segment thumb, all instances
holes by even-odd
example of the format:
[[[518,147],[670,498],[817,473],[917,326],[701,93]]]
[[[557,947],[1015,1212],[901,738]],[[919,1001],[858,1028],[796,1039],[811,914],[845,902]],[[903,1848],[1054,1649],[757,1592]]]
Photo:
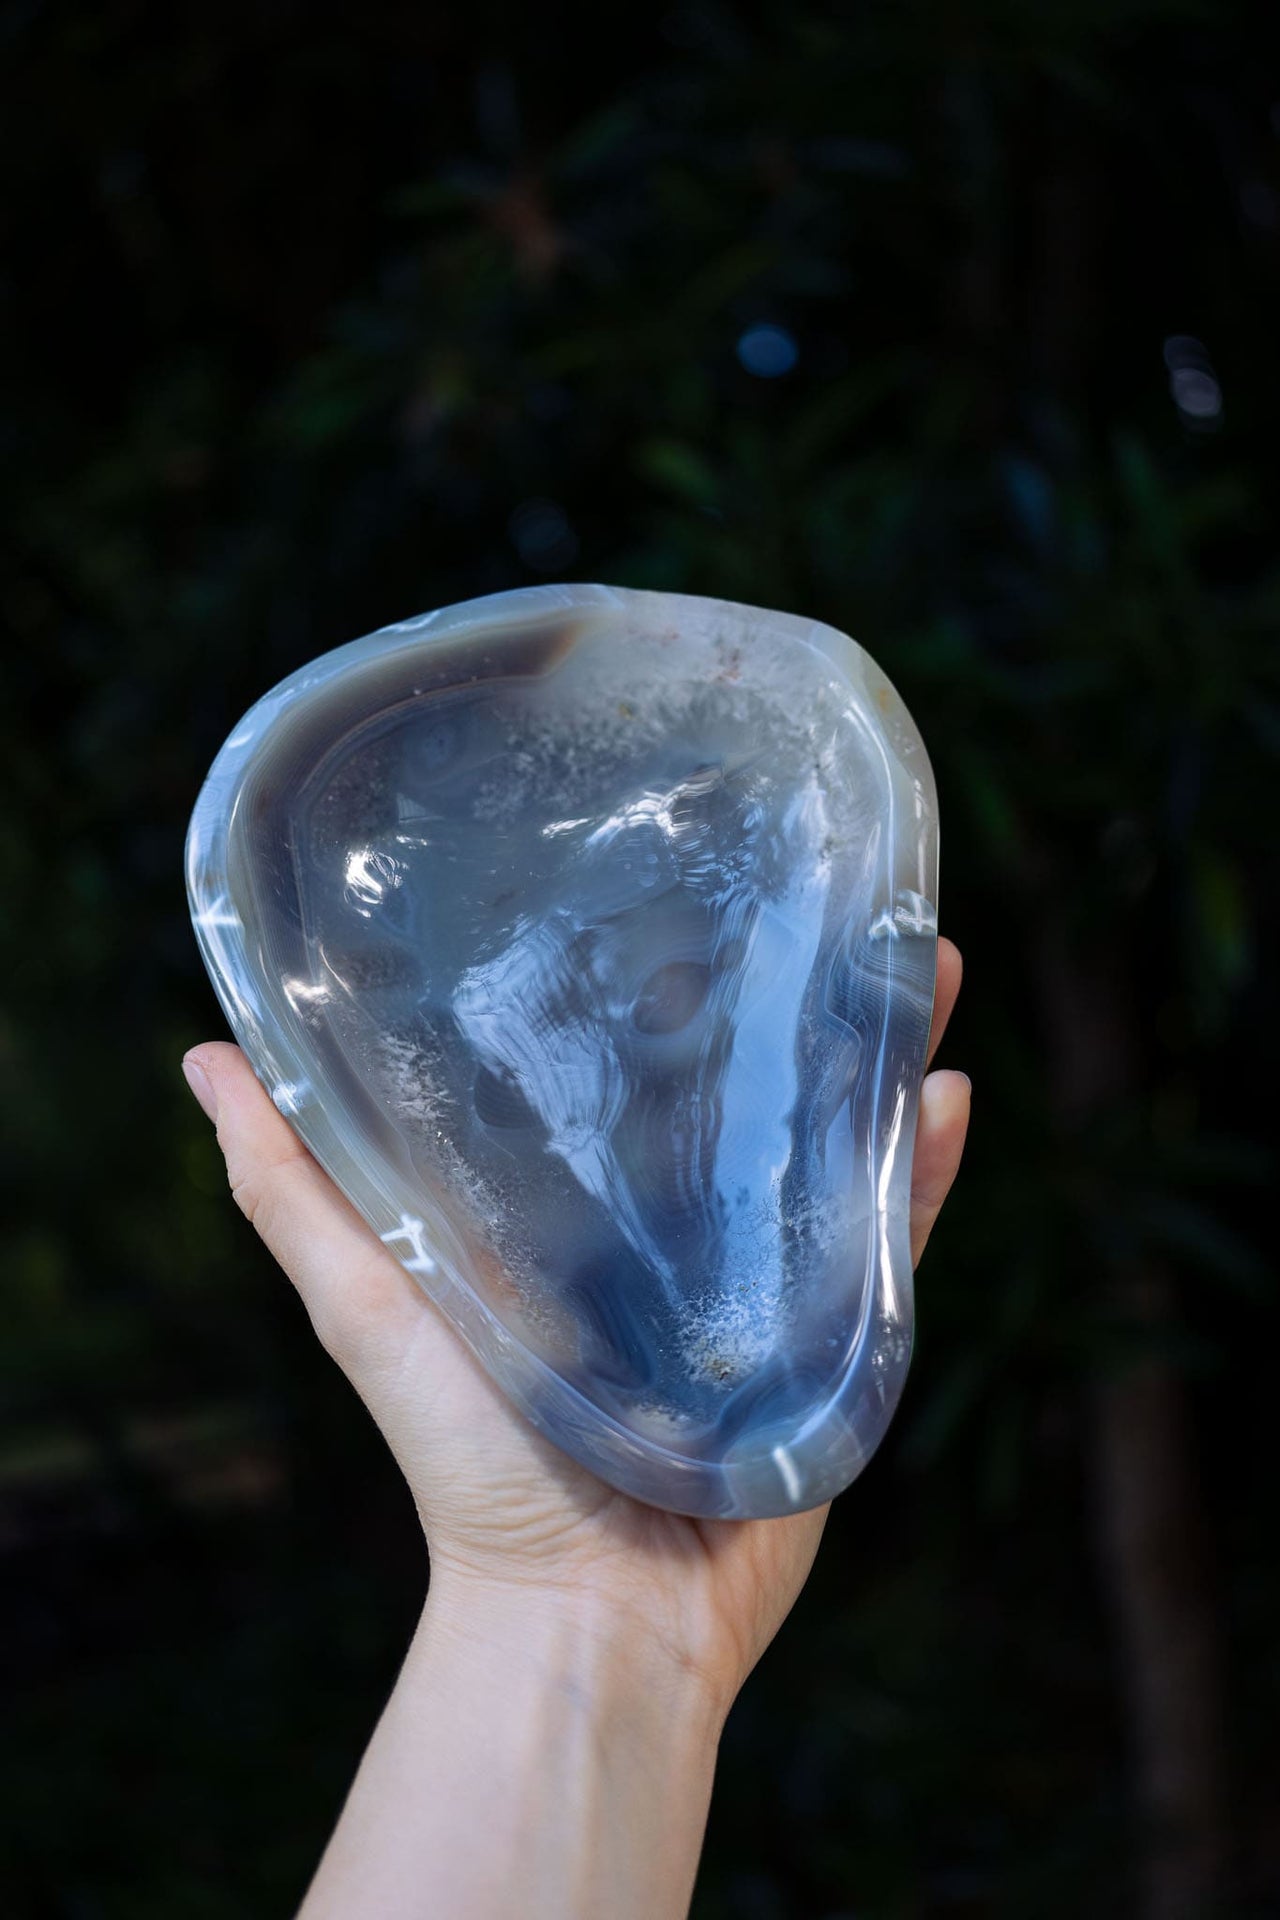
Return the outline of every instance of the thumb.
[[[208,1043],[191,1050],[183,1060],[183,1071],[195,1098],[215,1124],[234,1199],[297,1289],[323,1345],[363,1394],[369,1371],[398,1363],[410,1334],[420,1335],[423,1314],[432,1315],[429,1303],[280,1116],[240,1049],[228,1043]]]

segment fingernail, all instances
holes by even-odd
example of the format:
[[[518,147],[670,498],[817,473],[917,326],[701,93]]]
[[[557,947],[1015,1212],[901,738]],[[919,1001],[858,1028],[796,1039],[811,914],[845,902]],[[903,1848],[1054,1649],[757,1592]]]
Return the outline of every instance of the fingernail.
[[[203,1067],[193,1057],[185,1057],[182,1063],[182,1071],[193,1095],[209,1120],[216,1123],[217,1115],[217,1101],[213,1086]]]

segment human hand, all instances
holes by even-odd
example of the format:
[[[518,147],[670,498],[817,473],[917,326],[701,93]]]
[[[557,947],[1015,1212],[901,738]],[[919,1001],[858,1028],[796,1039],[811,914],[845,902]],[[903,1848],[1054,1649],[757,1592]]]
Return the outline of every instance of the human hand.
[[[194,1049],[183,1063],[194,1092],[216,1123],[234,1197],[298,1290],[320,1339],[366,1404],[409,1483],[429,1542],[433,1598],[458,1622],[547,1609],[569,1612],[579,1621],[618,1620],[704,1687],[714,1711],[722,1715],[790,1609],[812,1565],[828,1509],[760,1521],[699,1521],[650,1508],[612,1490],[547,1442],[512,1408],[434,1307],[315,1162],[273,1106],[238,1048],[214,1042]],[[969,1082],[958,1072],[934,1072],[924,1080],[913,1164],[911,1255],[917,1261],[959,1165],[969,1114]],[[960,989],[961,961],[955,945],[941,941],[930,1057],[938,1044]]]

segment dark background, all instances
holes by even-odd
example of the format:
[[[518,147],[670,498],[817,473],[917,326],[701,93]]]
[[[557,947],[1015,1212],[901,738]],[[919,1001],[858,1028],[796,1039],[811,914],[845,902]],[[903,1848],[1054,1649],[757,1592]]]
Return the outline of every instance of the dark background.
[[[922,1270],[917,1359],[898,1423],[868,1475],[838,1503],[814,1582],[730,1721],[695,1913],[699,1920],[899,1920],[899,1916],[1258,1916],[1280,1912],[1280,1572],[1274,1540],[1277,1287],[1269,1237],[1278,1064],[1271,1015],[1280,570],[1272,499],[1280,416],[1280,41],[1273,7],[1124,0],[658,7],[582,17],[531,6],[30,0],[0,8],[2,212],[3,1008],[2,1689],[10,1707],[0,1907],[11,1920],[206,1920],[287,1913],[300,1896],[415,1619],[426,1568],[409,1501],[379,1439],[227,1197],[213,1141],[177,1072],[184,1048],[223,1031],[185,916],[180,844],[201,775],[242,710],[272,683],[330,645],[438,604],[539,579],[580,578],[718,594],[807,613],[854,632],[898,682],[934,755],[943,817],[943,924],[966,951],[968,986],[943,1058],[974,1076],[974,1127],[965,1175]]]

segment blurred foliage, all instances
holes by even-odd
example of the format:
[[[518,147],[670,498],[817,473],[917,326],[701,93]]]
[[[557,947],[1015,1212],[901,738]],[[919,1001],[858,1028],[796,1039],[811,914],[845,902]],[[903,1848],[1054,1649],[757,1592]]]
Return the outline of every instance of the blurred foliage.
[[[0,8],[5,70],[1,602],[6,628],[2,819],[6,1431],[0,1463],[14,1765],[5,1792],[4,1913],[73,1920],[281,1913],[299,1895],[405,1641],[425,1572],[409,1506],[378,1440],[226,1199],[213,1146],[176,1073],[184,1047],[222,1029],[185,923],[180,841],[202,772],[240,712],[274,681],[329,645],[448,600],[557,576],[686,589],[805,611],[856,633],[896,679],[932,748],[943,810],[943,920],[969,961],[964,1004],[945,1053],[976,1081],[971,1160],[924,1269],[917,1369],[884,1456],[838,1507],[814,1585],[731,1721],[696,1912],[700,1920],[1131,1913],[1137,1850],[1123,1708],[1099,1555],[1090,1406],[1098,1380],[1155,1351],[1190,1393],[1226,1667],[1233,1838],[1225,1912],[1260,1915],[1280,1900],[1278,1571],[1264,1415],[1278,1304],[1264,1210],[1276,1172],[1262,1121],[1277,1066],[1264,963],[1277,937],[1271,807],[1280,737],[1275,457],[1280,438],[1280,115],[1273,11],[1175,0],[681,6],[583,29],[544,11],[234,0],[221,6],[23,1]],[[782,329],[795,365],[761,378],[738,349],[752,326]],[[1168,1290],[1158,1321],[1134,1313],[1125,1275],[1157,1264]]]

